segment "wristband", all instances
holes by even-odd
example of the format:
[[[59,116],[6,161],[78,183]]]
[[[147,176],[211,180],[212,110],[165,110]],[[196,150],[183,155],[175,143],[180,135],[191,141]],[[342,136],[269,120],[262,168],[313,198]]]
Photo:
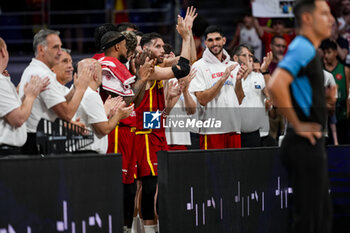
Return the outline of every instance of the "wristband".
[[[260,72],[264,75],[269,74],[270,73],[268,69],[264,72],[263,73],[260,69]]]

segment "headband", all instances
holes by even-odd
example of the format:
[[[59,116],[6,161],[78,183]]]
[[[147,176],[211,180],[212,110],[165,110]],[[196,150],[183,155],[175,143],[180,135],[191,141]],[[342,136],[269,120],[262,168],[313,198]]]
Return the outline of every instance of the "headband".
[[[116,39],[113,40],[107,43],[102,46],[101,45],[101,50],[102,52],[118,43],[124,40],[126,38],[124,37],[126,36],[122,35]]]

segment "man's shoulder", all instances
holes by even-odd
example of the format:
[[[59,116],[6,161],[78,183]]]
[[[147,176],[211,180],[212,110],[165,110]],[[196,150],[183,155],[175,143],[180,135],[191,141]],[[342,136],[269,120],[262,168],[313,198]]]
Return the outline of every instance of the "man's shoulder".
[[[194,67],[198,67],[205,68],[203,66],[207,65],[206,64],[205,60],[202,58],[200,58],[200,59],[193,63],[192,66]]]
[[[26,67],[22,74],[22,78],[27,76],[31,77],[33,75],[37,75],[41,77],[46,77],[46,76],[50,77],[54,77],[54,73],[47,67],[44,67],[47,65],[43,64],[40,64],[38,60],[33,59],[30,64]]]
[[[304,59],[308,60],[316,55],[316,50],[312,43],[305,37],[301,36],[297,36],[291,43],[288,48],[288,52],[287,52],[286,56],[290,55],[293,55],[298,56],[299,59]]]

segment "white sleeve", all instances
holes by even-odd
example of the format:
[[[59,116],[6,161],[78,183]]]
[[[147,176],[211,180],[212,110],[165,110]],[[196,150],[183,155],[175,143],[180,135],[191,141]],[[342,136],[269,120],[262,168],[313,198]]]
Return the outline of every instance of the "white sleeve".
[[[9,83],[10,82],[8,82],[2,78],[0,78],[0,117],[3,117],[15,109],[21,106],[21,103],[18,97],[16,92],[14,91],[14,87],[11,87]]]
[[[83,106],[85,111],[88,116],[87,120],[87,124],[92,124],[102,122],[106,122],[108,121],[102,100],[98,93],[94,93],[92,92],[85,96],[84,97],[84,101]]]
[[[235,87],[236,83],[237,74],[240,68],[240,65],[239,64],[235,62],[234,65],[235,63],[238,64],[235,68],[231,73],[231,75],[233,78],[233,87]]]
[[[51,76],[48,76],[50,80],[50,85],[49,83],[48,89],[40,93],[39,95],[45,104],[47,108],[48,109],[49,109],[58,104],[64,102],[66,102],[65,95],[61,90],[59,86],[57,85],[59,84],[55,77]],[[41,78],[47,77],[47,75],[43,75],[45,76],[41,76]]]
[[[196,69],[196,73],[195,76],[191,82],[189,86],[189,92],[192,93],[206,90],[208,87],[206,86],[205,75],[203,72],[203,71],[198,63],[194,63],[192,67],[192,69]]]

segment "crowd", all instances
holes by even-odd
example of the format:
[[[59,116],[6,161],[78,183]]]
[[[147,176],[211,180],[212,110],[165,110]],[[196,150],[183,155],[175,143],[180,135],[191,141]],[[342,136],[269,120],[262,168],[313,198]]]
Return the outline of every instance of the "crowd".
[[[181,54],[176,57],[171,45],[164,43],[162,36],[156,33],[143,34],[132,23],[104,24],[94,30],[96,53],[93,58],[87,58],[78,62],[75,74],[70,51],[62,48],[62,42],[58,31],[43,29],[36,33],[33,40],[34,57],[23,73],[18,88],[14,87],[6,70],[9,59],[6,42],[0,38],[0,155],[22,154],[37,155],[41,153],[36,142],[36,132],[39,120],[43,118],[54,121],[57,117],[92,130],[94,134],[94,142],[76,153],[121,153],[124,190],[124,212],[126,231],[136,222],[135,216],[142,216],[145,232],[156,232],[157,216],[156,200],[157,192],[157,150],[186,150],[190,148],[212,149],[271,146],[277,146],[279,138],[286,130],[286,121],[274,104],[267,89],[272,74],[285,55],[288,47],[296,33],[293,28],[287,28],[283,20],[272,20],[271,27],[263,26],[249,13],[245,15],[232,40],[228,43],[220,27],[213,25],[207,27],[202,39],[205,46],[201,58],[197,56],[198,47],[192,33],[193,23],[197,16],[196,9],[189,7],[184,18],[179,15],[176,29],[182,40]],[[346,30],[338,30],[339,24],[334,22],[332,37],[322,42],[319,51],[322,56],[325,76],[325,92],[328,98],[327,105],[329,130],[323,129],[329,139],[327,143],[336,145],[348,143],[349,91],[349,70],[347,66],[349,43],[344,37]],[[179,127],[170,122],[182,121],[186,122],[196,121],[196,127]],[[69,89],[65,85],[73,80],[73,84]],[[208,127],[204,124],[215,121]],[[135,201],[135,196],[140,196],[139,201]],[[349,25],[344,21],[343,29]],[[139,206],[139,213],[133,210]],[[198,121],[204,123],[198,127]]]

